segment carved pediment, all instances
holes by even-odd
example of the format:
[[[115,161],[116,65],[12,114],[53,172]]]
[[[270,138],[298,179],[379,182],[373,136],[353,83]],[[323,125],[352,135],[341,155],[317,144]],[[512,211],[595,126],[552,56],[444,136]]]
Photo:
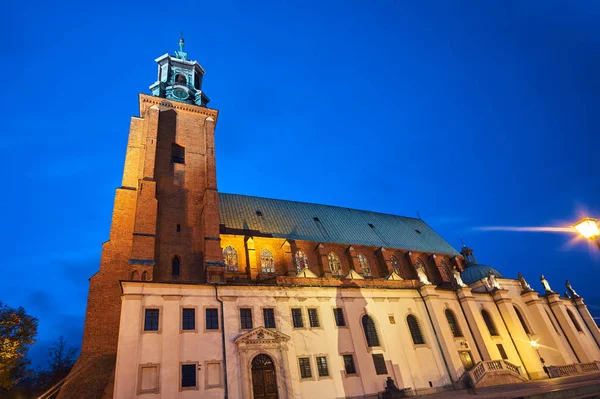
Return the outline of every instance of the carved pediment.
[[[240,344],[245,345],[249,345],[258,344],[262,345],[269,344],[281,344],[286,342],[291,338],[288,336],[280,332],[268,329],[264,327],[258,327],[254,329],[243,334],[234,340],[234,343],[239,346]]]
[[[393,271],[385,278],[388,280],[400,280],[398,281],[404,280],[394,271]]]
[[[298,273],[297,277],[310,278],[317,278],[317,276],[311,271],[307,268],[304,268],[303,270]]]
[[[351,279],[364,280],[364,279],[359,273],[352,269],[349,274],[344,278],[347,279]]]

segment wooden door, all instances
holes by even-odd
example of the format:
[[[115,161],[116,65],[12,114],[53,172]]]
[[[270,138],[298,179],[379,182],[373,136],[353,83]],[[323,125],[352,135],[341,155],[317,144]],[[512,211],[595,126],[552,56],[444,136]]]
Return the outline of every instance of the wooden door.
[[[259,354],[252,360],[252,382],[254,399],[278,399],[276,378],[274,365],[270,357],[264,354]]]

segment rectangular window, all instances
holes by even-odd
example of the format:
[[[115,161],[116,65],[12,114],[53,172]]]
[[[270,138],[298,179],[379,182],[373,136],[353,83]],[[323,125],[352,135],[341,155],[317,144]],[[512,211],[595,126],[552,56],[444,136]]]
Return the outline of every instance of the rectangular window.
[[[354,355],[348,354],[344,355],[343,354],[343,358],[346,375],[353,375],[357,374],[353,356]]]
[[[313,309],[308,309],[308,312],[310,327],[314,328],[316,327],[320,327],[319,317],[318,316],[318,312],[316,308],[311,308]]]
[[[182,364],[181,367],[181,388],[196,388],[196,375],[197,375],[196,371],[197,367],[196,364]]]
[[[387,374],[387,369],[385,361],[383,354],[373,354],[372,356],[377,376],[378,375],[382,375]]]
[[[296,328],[303,328],[304,326],[303,321],[302,312],[301,308],[294,308],[290,311],[292,311],[293,327]]]
[[[176,163],[183,164],[185,163],[185,148],[177,144],[173,143],[172,144],[172,160],[171,158],[172,163]]]
[[[206,330],[218,330],[219,328],[218,313],[218,309],[214,308],[207,308],[206,311]]]
[[[342,308],[335,308],[333,309],[336,326],[341,327],[345,327],[346,325],[343,310]]]
[[[306,357],[304,358],[299,358],[299,365],[301,377],[303,379],[312,378],[312,373],[310,363],[310,358]]]
[[[253,328],[252,317],[252,310],[249,308],[241,308],[240,311],[240,323],[241,329],[251,329]]]
[[[159,327],[159,309],[145,309],[144,331],[158,331]]]
[[[182,330],[195,330],[195,309],[193,308],[184,308],[182,311]]]
[[[276,328],[276,326],[274,314],[274,309],[272,308],[265,308],[263,309],[264,323],[264,327],[267,328]]]
[[[325,377],[329,376],[328,366],[327,362],[327,358],[323,356],[317,356],[316,359],[317,366],[318,372],[319,377]]]
[[[497,347],[501,356],[502,359],[507,360],[508,360],[508,357],[502,344],[497,344]]]

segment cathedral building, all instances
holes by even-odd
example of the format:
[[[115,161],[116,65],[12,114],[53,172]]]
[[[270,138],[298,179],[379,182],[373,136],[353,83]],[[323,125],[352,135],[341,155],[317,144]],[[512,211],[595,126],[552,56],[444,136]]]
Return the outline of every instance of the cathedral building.
[[[476,261],[473,251],[463,244],[460,253],[420,219],[324,205],[222,193],[217,188],[214,136],[219,111],[208,107],[209,99],[202,89],[204,70],[198,62],[188,60],[181,40],[179,51],[158,57],[158,77],[149,95],[139,94],[139,117],[132,117],[122,182],[117,189],[109,240],[103,244],[100,270],[91,278],[81,356],[60,389],[59,398],[334,398],[374,398],[383,391],[406,395],[517,382],[600,370],[600,333],[585,304],[569,284],[565,297],[554,291],[542,276],[545,292],[533,291],[523,276],[512,278]]]

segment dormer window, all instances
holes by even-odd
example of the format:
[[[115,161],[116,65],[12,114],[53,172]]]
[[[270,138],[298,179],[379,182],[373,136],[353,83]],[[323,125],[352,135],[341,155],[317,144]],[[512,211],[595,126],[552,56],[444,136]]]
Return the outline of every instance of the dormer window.
[[[175,83],[178,84],[185,85],[187,84],[187,80],[185,76],[182,74],[177,74],[175,77]]]

